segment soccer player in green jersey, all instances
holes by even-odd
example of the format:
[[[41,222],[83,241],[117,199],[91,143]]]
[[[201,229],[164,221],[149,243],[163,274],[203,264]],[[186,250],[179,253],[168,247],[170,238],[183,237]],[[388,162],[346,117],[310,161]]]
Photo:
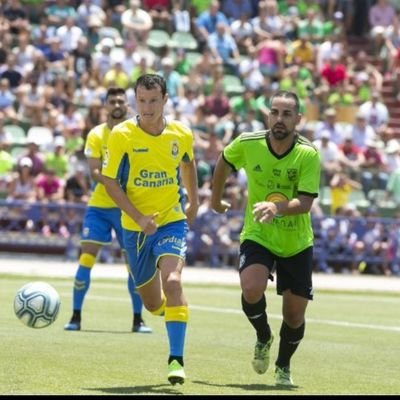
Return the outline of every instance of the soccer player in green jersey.
[[[164,114],[164,106],[168,99],[165,78],[155,74],[145,74],[138,78],[134,86],[138,116],[125,121],[114,127],[107,144],[107,156],[102,169],[106,190],[121,209],[124,240],[124,245],[137,288],[147,309],[155,315],[164,316],[169,343],[168,378],[171,384],[183,384],[185,379],[184,364],[184,345],[188,315],[188,305],[183,292],[181,276],[187,249],[186,238],[189,223],[194,221],[199,205],[196,163],[194,158],[193,143],[194,139],[191,130],[179,121],[165,119]],[[117,180],[120,171],[125,165],[126,169],[125,179]],[[185,195],[181,182],[187,191]]]
[[[212,208],[219,213],[227,212],[231,205],[223,199],[225,181],[231,172],[243,168],[247,176],[248,198],[244,219],[244,224],[240,237],[240,257],[239,268],[243,311],[256,332],[257,337],[252,364],[256,373],[261,374],[266,372],[269,364],[270,350],[274,337],[269,325],[266,310],[265,290],[269,279],[273,279],[272,273],[276,271],[277,281],[277,293],[283,297],[282,313],[283,318],[280,330],[280,339],[278,356],[275,365],[275,378],[277,384],[289,386],[293,384],[290,371],[290,360],[304,335],[305,327],[305,313],[308,301],[313,299],[312,274],[313,235],[310,212],[313,201],[318,195],[320,176],[320,157],[316,148],[296,131],[296,126],[300,120],[298,95],[287,91],[280,91],[271,96],[268,121],[270,130],[242,133],[226,147],[218,159],[213,175]]]

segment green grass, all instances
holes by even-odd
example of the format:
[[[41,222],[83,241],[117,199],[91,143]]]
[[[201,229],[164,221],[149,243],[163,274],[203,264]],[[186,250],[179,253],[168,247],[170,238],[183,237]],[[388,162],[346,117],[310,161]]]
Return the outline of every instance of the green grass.
[[[363,293],[317,292],[307,311],[307,321],[305,337],[292,360],[292,374],[297,387],[290,390],[275,387],[272,366],[264,376],[253,373],[251,362],[255,335],[241,311],[239,288],[234,286],[185,285],[185,290],[191,309],[186,342],[185,367],[187,380],[183,386],[170,386],[166,379],[166,366],[168,347],[163,319],[144,312],[145,321],[155,330],[151,335],[131,334],[131,309],[125,282],[121,280],[94,279],[85,303],[82,332],[65,332],[62,327],[69,319],[71,312],[72,280],[64,279],[0,275],[0,395],[35,394],[127,395],[152,394],[236,395],[307,394],[400,394],[399,366],[400,348],[400,297],[382,293],[374,294]],[[59,317],[51,326],[41,329],[27,328],[15,317],[12,306],[15,293],[23,284],[34,280],[43,280],[53,285],[61,295],[62,303]],[[270,322],[276,336],[272,351],[272,365],[277,354],[279,337],[281,298],[268,288],[267,297]]]

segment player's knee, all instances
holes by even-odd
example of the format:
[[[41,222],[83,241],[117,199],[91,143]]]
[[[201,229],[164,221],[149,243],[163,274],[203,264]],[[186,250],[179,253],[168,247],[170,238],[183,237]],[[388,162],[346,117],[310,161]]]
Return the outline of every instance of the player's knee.
[[[242,294],[245,300],[249,303],[253,304],[258,302],[262,297],[265,291],[265,286],[252,282],[247,282],[243,283],[243,281],[241,286],[242,290]]]
[[[88,268],[92,268],[94,266],[96,259],[96,258],[94,255],[87,253],[82,252],[82,253],[79,258],[79,264],[84,267]]]
[[[151,313],[156,316],[163,316],[165,313],[166,301],[165,297],[163,297],[161,303],[151,302],[144,303],[146,309]]]
[[[303,323],[299,326],[295,328],[291,327],[284,321],[283,321],[281,326],[280,333],[280,337],[285,341],[289,343],[295,344],[300,342],[304,336],[305,328],[305,324],[304,320]]]
[[[290,328],[294,329],[300,326],[304,323],[304,315],[303,313],[299,313],[287,311],[283,311],[283,318],[286,323]]]
[[[167,298],[171,297],[182,291],[181,278],[180,274],[176,273],[171,273],[167,278],[163,280],[163,290]]]

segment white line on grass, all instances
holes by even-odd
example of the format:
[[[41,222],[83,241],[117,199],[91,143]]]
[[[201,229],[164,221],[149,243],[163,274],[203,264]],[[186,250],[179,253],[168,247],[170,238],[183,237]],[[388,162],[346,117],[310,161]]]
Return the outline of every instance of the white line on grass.
[[[375,325],[341,321],[333,320],[320,320],[312,318],[306,318],[307,322],[322,324],[355,328],[370,329],[387,331],[400,332],[400,327],[395,326]],[[242,314],[243,311],[239,309],[225,308],[221,308],[204,306],[194,305],[190,304],[190,309],[210,312],[232,314]],[[90,298],[93,299],[107,301],[113,300],[116,301],[122,301],[126,302],[130,300],[127,297],[126,299],[113,297],[99,296],[91,295]],[[281,315],[273,314],[268,314],[268,317],[275,319],[282,319]]]
[[[340,321],[332,320],[319,320],[311,318],[306,318],[307,322],[339,326],[359,328],[380,330],[389,331],[400,332],[400,327],[392,326],[381,326],[377,325],[356,323]],[[241,310],[226,308],[220,308],[201,306],[194,305],[190,305],[190,308],[202,311],[206,311],[222,313],[240,314],[244,313]],[[268,314],[268,317],[275,319],[282,319],[281,315],[273,314]]]

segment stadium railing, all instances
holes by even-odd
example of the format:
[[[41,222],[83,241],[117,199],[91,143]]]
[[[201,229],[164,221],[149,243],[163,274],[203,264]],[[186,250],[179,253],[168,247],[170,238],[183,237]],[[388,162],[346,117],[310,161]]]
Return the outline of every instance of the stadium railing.
[[[70,260],[77,260],[79,252],[79,243],[84,213],[87,205],[66,202],[62,203],[45,203],[37,202],[29,203],[22,201],[0,199],[0,251],[60,255]],[[312,216],[315,237],[314,256],[315,269],[324,272],[320,267],[325,261],[328,265],[333,264],[345,266],[355,262],[364,262],[373,267],[386,262],[396,275],[400,264],[400,219],[386,218],[353,218],[333,216],[318,217]],[[230,247],[218,246],[218,241],[216,224],[200,222],[190,229],[188,237],[188,264],[193,265],[200,262],[217,267],[224,266],[235,268],[238,264],[239,235],[243,222],[243,211],[233,210],[228,212],[228,231],[232,243]],[[382,233],[375,240],[388,241],[390,250],[385,255],[366,252],[356,255],[351,249],[351,236],[358,231],[371,231],[380,228]],[[327,246],[327,231],[335,226],[344,236],[345,243],[337,248]],[[106,251],[110,259],[120,258],[119,246],[114,236],[113,244]],[[212,242],[208,246],[202,245],[199,239],[204,233]],[[213,211],[209,209],[209,220],[213,219]],[[49,227],[45,232],[44,226]],[[343,232],[344,227],[348,232]]]

